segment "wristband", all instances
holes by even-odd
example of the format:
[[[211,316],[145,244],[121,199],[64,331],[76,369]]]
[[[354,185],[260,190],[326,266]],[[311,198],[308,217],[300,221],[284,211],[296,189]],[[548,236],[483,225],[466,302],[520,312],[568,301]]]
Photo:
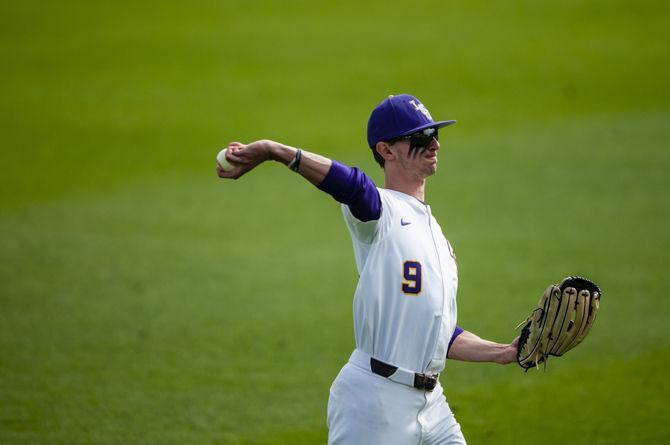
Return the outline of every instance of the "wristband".
[[[295,156],[292,161],[288,164],[288,168],[298,173],[300,164],[301,159],[302,151],[301,149],[297,149]]]

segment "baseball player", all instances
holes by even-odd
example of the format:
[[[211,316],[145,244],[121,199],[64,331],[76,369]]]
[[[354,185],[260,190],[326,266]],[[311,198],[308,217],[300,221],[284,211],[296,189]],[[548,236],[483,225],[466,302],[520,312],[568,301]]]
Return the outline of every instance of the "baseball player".
[[[437,171],[438,131],[456,121],[434,121],[426,107],[415,97],[404,94],[388,97],[373,110],[368,122],[367,139],[375,159],[384,170],[384,188],[379,188],[360,170],[310,152],[269,140],[261,140],[246,145],[235,142],[229,144],[226,158],[235,167],[225,172],[219,165],[217,172],[221,178],[238,178],[266,160],[280,161],[341,203],[343,216],[352,239],[356,263],[360,277],[354,297],[354,325],[356,348],[331,386],[328,407],[329,444],[338,444],[466,444],[461,430],[447,403],[438,377],[448,359],[506,364],[516,361],[517,339],[507,345],[482,339],[456,325],[457,313],[456,298],[458,279],[454,252],[425,199],[426,179]]]

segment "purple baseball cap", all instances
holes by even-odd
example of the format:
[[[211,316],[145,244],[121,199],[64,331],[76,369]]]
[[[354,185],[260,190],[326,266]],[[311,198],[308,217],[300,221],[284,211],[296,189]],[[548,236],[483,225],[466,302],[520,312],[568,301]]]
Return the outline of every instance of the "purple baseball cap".
[[[434,122],[428,110],[416,97],[405,94],[391,95],[380,103],[372,112],[368,122],[367,135],[369,147],[374,148],[378,142],[408,135],[427,128],[439,128],[456,123],[456,120],[440,121]]]

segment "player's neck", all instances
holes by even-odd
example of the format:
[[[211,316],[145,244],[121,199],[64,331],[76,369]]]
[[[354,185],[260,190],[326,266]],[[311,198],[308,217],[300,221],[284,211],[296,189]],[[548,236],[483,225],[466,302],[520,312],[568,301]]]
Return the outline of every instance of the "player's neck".
[[[411,196],[425,203],[425,178],[403,174],[395,174],[393,171],[385,170],[385,188],[401,192]]]

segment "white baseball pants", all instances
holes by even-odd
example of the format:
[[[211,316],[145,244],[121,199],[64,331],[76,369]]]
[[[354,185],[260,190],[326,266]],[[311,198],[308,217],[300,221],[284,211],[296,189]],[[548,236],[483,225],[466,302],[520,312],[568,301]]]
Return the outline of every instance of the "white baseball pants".
[[[420,390],[395,382],[371,372],[368,355],[355,350],[348,363],[344,366],[331,386],[327,418],[329,433],[327,442],[331,445],[462,445],[466,444],[459,425],[449,407],[440,384],[431,392]]]

